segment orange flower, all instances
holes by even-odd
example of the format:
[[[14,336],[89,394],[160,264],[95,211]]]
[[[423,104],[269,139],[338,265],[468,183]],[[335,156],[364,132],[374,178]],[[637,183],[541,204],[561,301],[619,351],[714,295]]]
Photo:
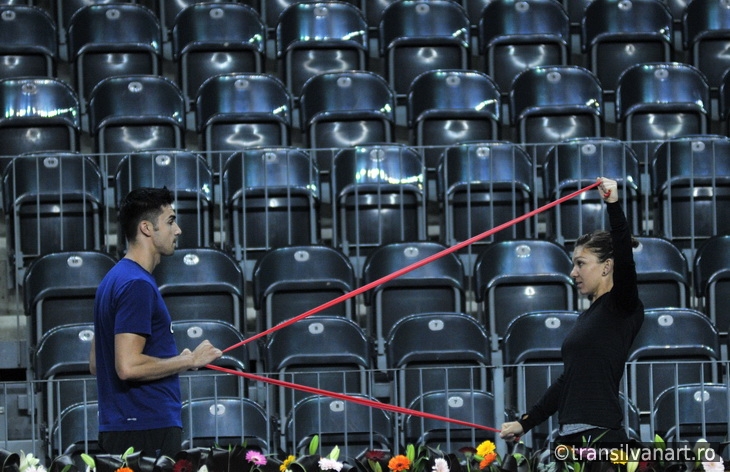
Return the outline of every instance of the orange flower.
[[[497,454],[495,452],[491,452],[491,453],[486,454],[480,463],[480,469],[484,469],[491,465],[495,460],[497,458]]]
[[[115,472],[133,472],[133,470],[131,468],[127,467],[120,467],[122,468],[118,468]]]
[[[404,455],[397,455],[390,459],[388,463],[388,467],[391,471],[395,472],[399,472],[403,471],[408,470],[411,464],[409,459]]]

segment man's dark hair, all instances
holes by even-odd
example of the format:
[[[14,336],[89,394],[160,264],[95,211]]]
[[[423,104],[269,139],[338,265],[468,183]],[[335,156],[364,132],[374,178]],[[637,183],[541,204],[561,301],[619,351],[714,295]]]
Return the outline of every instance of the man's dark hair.
[[[120,204],[118,222],[127,242],[134,242],[136,239],[138,224],[145,219],[156,224],[157,219],[162,212],[164,206],[172,205],[174,198],[173,193],[165,187],[163,188],[150,188],[144,187],[132,190],[124,197]]]

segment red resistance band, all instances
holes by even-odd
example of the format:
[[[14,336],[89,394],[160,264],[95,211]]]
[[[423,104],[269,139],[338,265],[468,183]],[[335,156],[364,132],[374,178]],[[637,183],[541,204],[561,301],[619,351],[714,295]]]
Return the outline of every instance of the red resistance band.
[[[360,287],[354,290],[280,323],[266,330],[260,332],[222,351],[227,352],[295,323],[305,318],[358,295],[427,264],[446,255],[457,251],[471,244],[556,206],[600,185],[600,180],[596,182],[516,218],[452,246]],[[361,404],[379,409],[453,423],[473,428],[497,432],[501,431],[491,427],[469,423],[463,421],[422,412],[346,395],[260,376],[245,372],[237,371],[209,364],[207,368],[275,385]]]

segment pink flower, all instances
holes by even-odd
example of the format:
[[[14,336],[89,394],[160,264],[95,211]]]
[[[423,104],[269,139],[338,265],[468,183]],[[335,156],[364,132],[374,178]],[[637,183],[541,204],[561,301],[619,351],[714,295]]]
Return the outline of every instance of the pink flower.
[[[341,462],[328,458],[321,458],[319,462],[319,468],[323,471],[329,470],[333,470],[337,472],[340,472],[343,466]]]
[[[258,451],[252,450],[248,450],[245,457],[247,461],[253,463],[254,465],[261,466],[266,465],[267,461],[266,457]]]
[[[703,460],[702,465],[705,472],[723,472],[725,469],[722,461],[719,461],[705,462]]]

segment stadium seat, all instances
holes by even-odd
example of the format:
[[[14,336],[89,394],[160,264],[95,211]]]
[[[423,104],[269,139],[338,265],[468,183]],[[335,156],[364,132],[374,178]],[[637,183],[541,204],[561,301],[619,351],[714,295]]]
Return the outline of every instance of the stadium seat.
[[[718,378],[719,361],[721,356],[718,332],[708,317],[702,313],[693,309],[671,308],[646,309],[644,322],[635,339],[629,355],[627,376],[632,400],[642,412],[650,413],[655,406],[655,401],[660,393],[671,386],[695,382],[716,382]]]
[[[407,98],[407,117],[411,145],[421,148],[428,171],[434,174],[444,147],[467,141],[499,139],[501,132],[501,101],[500,92],[495,82],[487,75],[477,71],[439,69],[425,72],[416,77],[411,84]]]
[[[299,106],[302,131],[307,145],[313,152],[321,172],[326,175],[331,171],[333,157],[338,149],[353,146],[392,142],[395,140],[396,111],[396,100],[394,91],[382,77],[370,71],[323,72],[312,77],[302,86]]]
[[[471,52],[469,19],[463,7],[457,2],[449,0],[402,0],[391,3],[382,12],[378,29],[380,54],[384,61],[385,76],[391,86],[399,96],[405,98],[411,83],[420,73],[435,69],[469,69]]]
[[[152,11],[138,4],[113,3],[115,4],[89,4],[77,10],[69,20],[67,37],[68,60],[71,64],[74,84],[81,101],[82,112],[86,112],[86,105],[95,86],[105,78],[122,75],[161,75],[162,47],[162,32],[158,19]]]
[[[93,305],[98,285],[107,273],[116,263],[116,259],[106,252],[96,251],[68,251],[46,254],[35,259],[28,267],[23,282],[24,311],[28,318],[29,347],[34,347],[47,331],[59,326],[75,323],[91,323],[93,319]]]
[[[575,291],[570,273],[572,269],[571,258],[563,246],[547,240],[524,240],[501,241],[495,242],[488,246],[478,255],[474,269],[474,293],[489,332],[493,350],[497,350],[499,346],[498,342],[505,334],[510,321],[523,313],[547,310],[575,310],[577,304]]]
[[[566,10],[558,0],[495,0],[488,3],[481,11],[479,22],[479,51],[485,62],[485,70],[495,81],[502,92],[506,95],[515,77],[524,70],[532,67],[568,64],[571,51],[571,40],[569,19]]]
[[[364,293],[364,303],[367,308],[367,319],[366,324],[369,334],[376,340],[378,359],[381,364],[385,359],[385,344],[391,329],[397,321],[411,314],[425,312],[465,312],[465,278],[462,262],[455,254],[449,253],[415,269],[405,273]],[[444,251],[447,248],[439,243],[428,241],[389,242],[376,248],[366,257],[362,270],[362,285],[373,283],[398,271]]]
[[[614,138],[576,138],[563,141],[550,148],[546,155],[542,178],[545,196],[549,200],[556,200],[595,182],[596,176],[611,176],[617,180],[619,193],[632,233],[639,234],[641,222],[640,213],[641,195],[639,186],[641,179],[639,163],[633,150],[625,143]],[[608,219],[604,204],[596,191],[581,193],[578,197],[562,203],[549,213],[546,220],[548,236],[563,245],[570,246],[582,235],[597,229],[609,229]]]
[[[100,153],[102,171],[110,180],[116,170],[123,155],[127,153],[156,148],[170,148],[183,149],[185,142],[185,108],[184,99],[180,90],[172,80],[156,75],[120,75],[102,79],[91,93],[88,106],[88,116],[90,132],[94,140],[95,152]]]
[[[619,131],[619,138],[630,143],[636,153],[640,163],[648,163],[651,159],[654,148],[662,141],[685,135],[698,134],[707,134],[711,117],[710,90],[703,73],[688,64],[663,62],[665,63],[644,63],[631,66],[619,76],[616,91],[615,113]]]
[[[394,377],[391,396],[399,406],[407,407],[419,396],[428,392],[444,390],[469,389],[483,392],[492,390],[487,367],[491,364],[488,335],[483,325],[474,317],[462,312],[422,312],[401,317],[392,327],[387,335],[386,352],[387,367]]]
[[[173,58],[178,67],[177,78],[181,90],[189,105],[194,103],[199,87],[210,77],[227,73],[264,72],[266,55],[265,48],[266,34],[264,25],[256,11],[247,5],[231,2],[211,4],[193,4],[185,8],[175,17],[172,35]]]
[[[265,371],[272,373],[278,380],[337,393],[369,395],[370,391],[373,363],[371,341],[362,328],[353,321],[341,316],[315,314],[273,332],[266,340],[262,355],[265,359]],[[271,387],[268,401],[281,418],[286,418],[298,402],[313,394],[283,387]]]
[[[673,18],[665,2],[658,0],[593,0],[585,6],[582,19],[581,38],[582,53],[587,56],[590,70],[596,75],[606,92],[610,94],[617,89],[619,77],[623,71],[636,64],[654,62],[667,62],[673,60]]]
[[[700,245],[693,260],[692,271],[695,290],[694,294],[698,297],[703,310],[717,329],[721,336],[728,337],[728,328],[730,328],[730,314],[725,308],[723,300],[727,300],[728,289],[730,280],[730,236],[726,235],[719,235],[708,239]]]
[[[632,250],[637,272],[639,292],[639,296],[645,308],[661,308],[666,307],[687,308],[692,304],[689,297],[691,284],[688,262],[684,253],[667,239],[655,236],[634,236],[640,245]]]
[[[307,153],[300,149],[284,147],[267,147],[263,148],[252,148],[232,154],[225,164],[222,176],[223,204],[226,211],[224,248],[233,252],[235,259],[244,266],[244,274],[247,281],[251,280],[253,268],[257,259],[267,251],[276,247],[299,244],[315,244],[319,242],[319,212],[320,192],[318,168]]]
[[[78,98],[74,90],[66,83],[60,79],[35,77],[24,77],[0,80],[0,141],[4,142],[0,155],[7,156],[0,159],[0,170],[4,168],[10,158],[27,152],[48,151],[79,151],[81,130],[81,118]]]
[[[58,52],[56,25],[54,20],[44,9],[30,5],[14,4],[0,5],[0,68],[0,79],[24,77],[55,77],[57,72]]]
[[[438,175],[439,201],[442,205],[441,232],[442,241],[448,246],[461,243],[529,212],[535,192],[533,185],[533,167],[527,153],[519,146],[507,141],[462,142],[446,149],[439,164]],[[476,255],[485,245],[495,241],[532,237],[536,222],[529,219],[474,242],[457,253],[463,258],[466,275],[471,275]]]
[[[104,235],[102,177],[98,166],[89,156],[73,153],[57,153],[49,152],[23,155],[12,160],[6,168],[3,177],[3,196],[7,233],[7,245],[11,271],[19,283],[23,280],[24,270],[33,259],[51,252],[81,250],[104,250]]]
[[[287,89],[297,98],[301,93],[301,88],[307,79],[320,73],[353,70],[367,70],[369,51],[368,29],[365,18],[357,6],[343,1],[330,1],[324,0],[315,3],[309,2],[293,3],[284,9],[277,20],[276,31],[276,53]]]
[[[62,454],[76,457],[82,453],[94,455],[101,454],[101,450],[98,443],[98,404],[95,400],[90,402],[73,404],[62,411],[52,428],[49,439],[49,446],[48,457],[57,457]]]
[[[545,155],[551,144],[572,138],[602,136],[604,132],[605,115],[602,86],[593,73],[579,66],[569,65],[531,67],[521,72],[514,79],[509,90],[511,122],[518,140],[532,156],[534,165],[538,166],[544,163]]]
[[[246,332],[244,313],[245,309],[245,289],[242,269],[229,254],[219,249],[209,248],[178,248],[173,255],[162,258],[153,273],[163,298],[173,321],[214,320],[224,321],[231,324],[242,333]]]
[[[717,91],[722,83],[725,71],[730,67],[730,62],[725,53],[730,43],[730,12],[721,0],[695,0],[688,2],[681,17],[682,33],[682,45],[689,55],[688,62],[696,67],[705,74],[712,90]]]
[[[726,205],[730,198],[730,139],[724,136],[714,135],[690,135],[676,138],[662,142],[655,150],[651,164],[652,190],[655,205],[654,212],[654,231],[690,253],[688,259],[692,259],[694,252],[703,241],[715,235],[724,234],[730,231],[730,205]]]
[[[359,146],[340,150],[335,157],[331,177],[333,246],[341,249],[352,260],[358,277],[360,277],[365,256],[377,247],[392,242],[426,240],[426,222],[425,167],[419,154],[412,147],[396,144]]]
[[[268,146],[288,146],[291,142],[293,100],[283,83],[273,75],[267,74],[244,73],[218,75],[205,81],[198,90],[196,101],[196,129],[199,137],[200,147],[205,153],[209,164],[217,175],[221,172],[227,158],[235,151],[240,151],[249,147]]]
[[[252,277],[254,307],[257,311],[256,331],[261,332],[289,319],[307,312],[348,293],[356,288],[354,269],[350,261],[341,251],[325,245],[297,245],[271,249],[258,259],[254,268]],[[354,321],[356,315],[354,297],[317,312],[318,314],[339,315]]]

